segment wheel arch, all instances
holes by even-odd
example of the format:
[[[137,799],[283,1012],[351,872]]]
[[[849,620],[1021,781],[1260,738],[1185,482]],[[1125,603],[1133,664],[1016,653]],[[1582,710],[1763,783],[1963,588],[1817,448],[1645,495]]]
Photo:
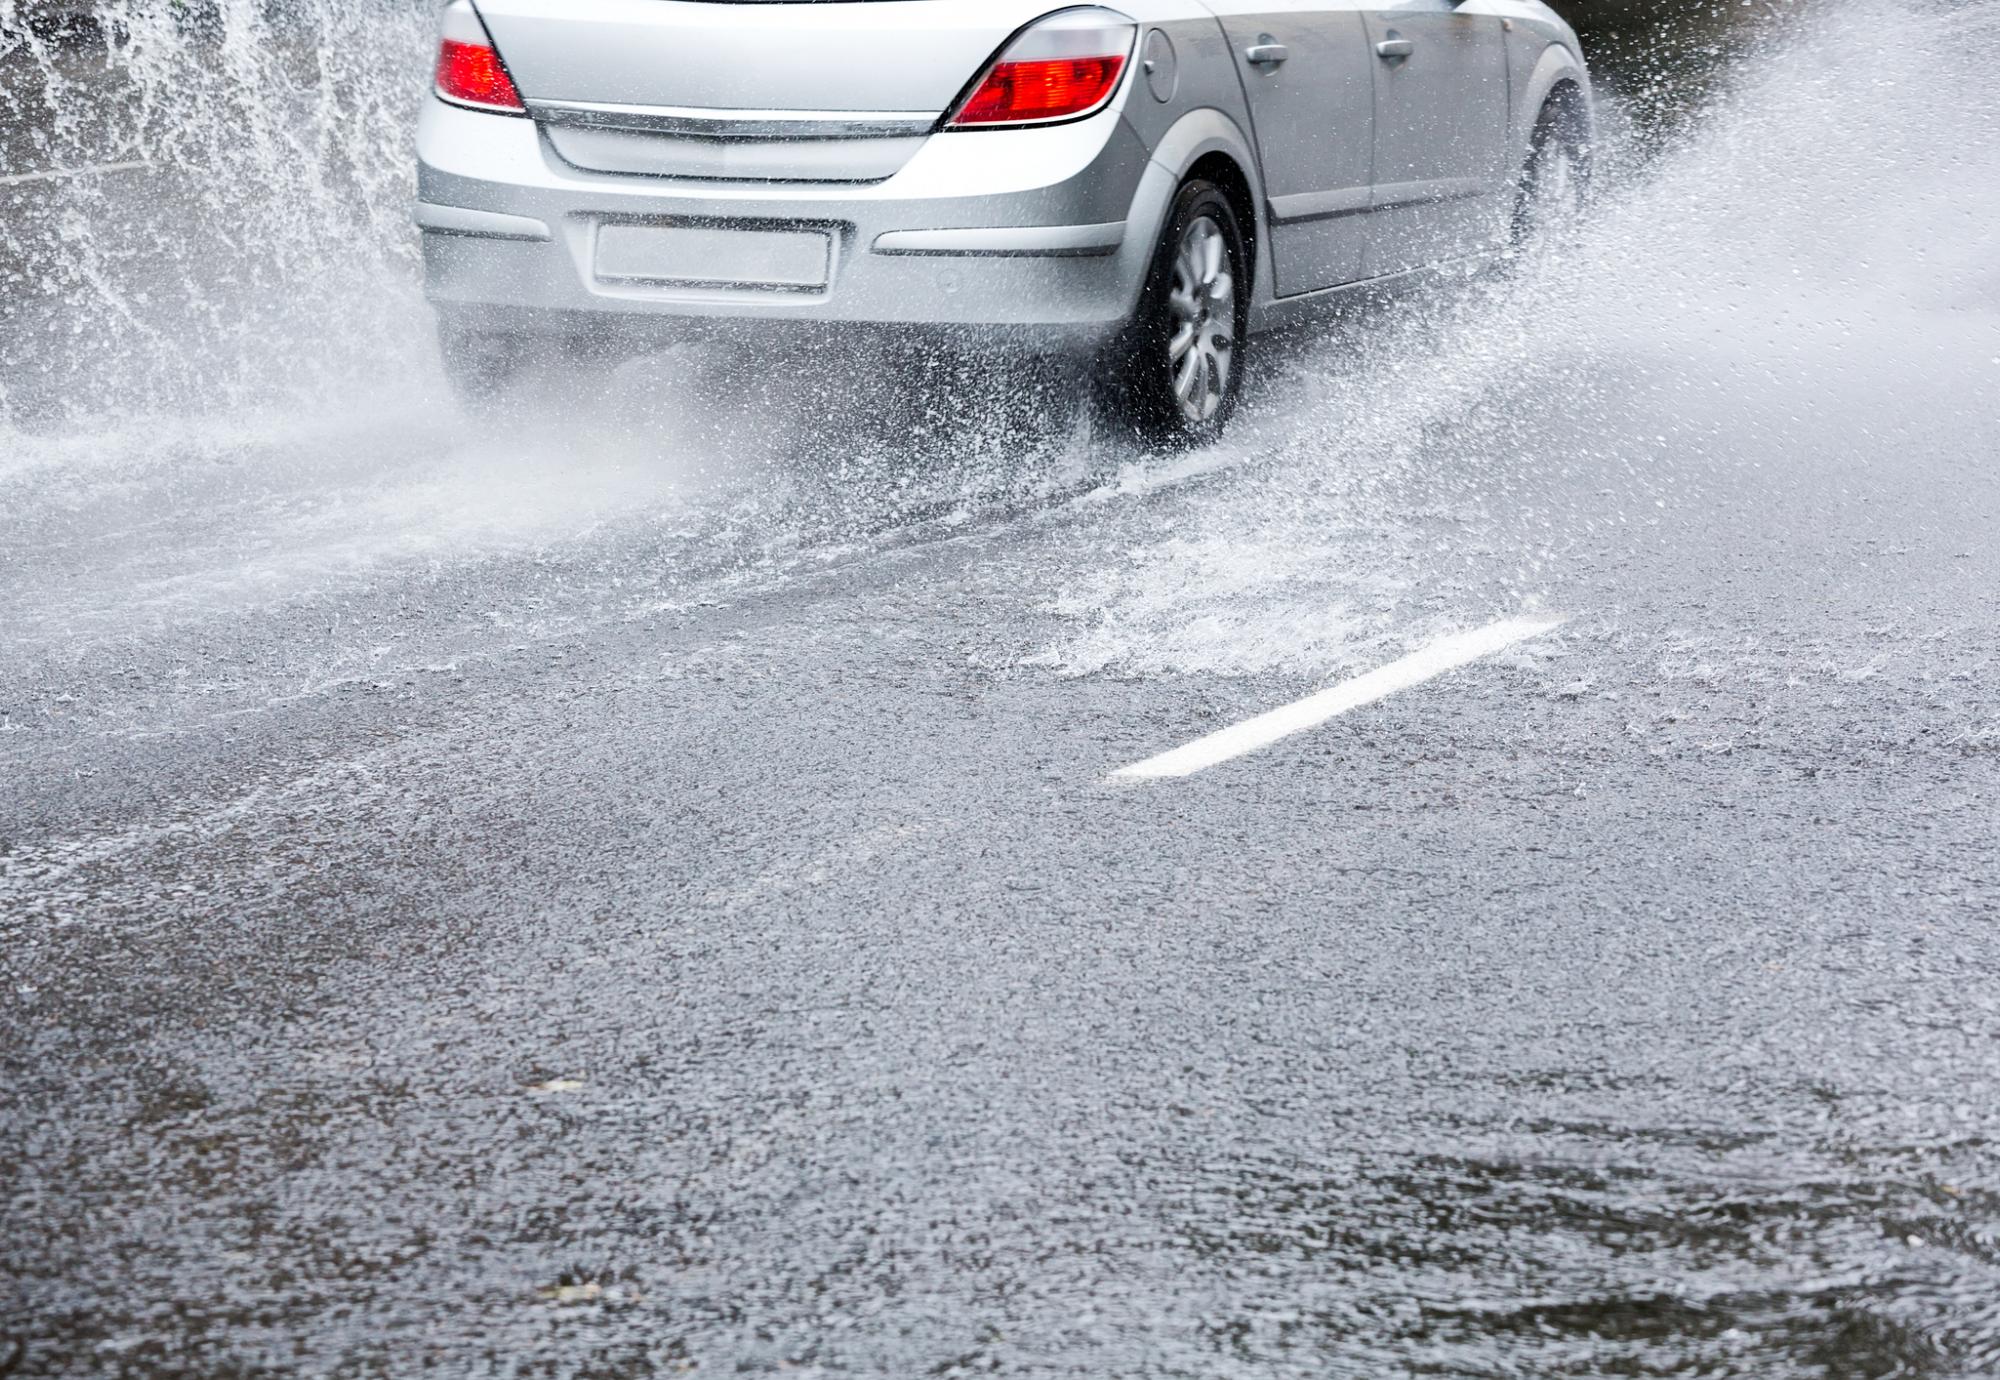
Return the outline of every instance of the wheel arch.
[[[1588,70],[1579,56],[1563,43],[1557,42],[1549,45],[1535,65],[1525,83],[1516,110],[1516,146],[1524,160],[1532,149],[1535,130],[1541,115],[1552,99],[1565,102],[1575,117],[1580,120],[1584,139],[1595,140],[1596,122],[1594,91]]]
[[[1222,189],[1238,216],[1252,266],[1252,311],[1269,298],[1272,280],[1267,252],[1268,226],[1259,168],[1251,139],[1233,117],[1212,107],[1185,113],[1157,142],[1127,219],[1127,236],[1120,254],[1126,256],[1135,307],[1167,217],[1182,186],[1192,177],[1206,177]]]

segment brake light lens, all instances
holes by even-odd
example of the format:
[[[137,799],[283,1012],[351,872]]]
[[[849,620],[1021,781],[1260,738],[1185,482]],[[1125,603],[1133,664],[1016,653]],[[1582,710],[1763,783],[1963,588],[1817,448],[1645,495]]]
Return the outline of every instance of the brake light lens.
[[[523,115],[527,111],[503,62],[470,0],[453,0],[443,11],[441,40],[435,76],[435,89],[441,99],[478,109]]]
[[[952,121],[957,126],[1036,123],[1074,117],[1100,107],[1115,87],[1126,60],[1121,55],[1089,58],[997,63]]]
[[[950,128],[987,128],[1057,123],[1093,115],[1110,102],[1129,63],[1137,26],[1125,17],[1107,9],[1089,7],[1058,12],[1023,31],[992,62],[946,122]]]

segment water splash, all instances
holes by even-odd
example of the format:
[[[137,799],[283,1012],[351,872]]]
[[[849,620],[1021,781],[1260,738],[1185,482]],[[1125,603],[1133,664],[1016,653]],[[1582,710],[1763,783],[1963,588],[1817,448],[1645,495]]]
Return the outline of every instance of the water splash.
[[[345,410],[377,413],[427,384],[429,348],[408,211],[413,185],[411,130],[428,49],[428,9],[386,0],[291,0],[282,7],[223,0],[206,9],[169,0],[99,0],[83,32],[54,37],[30,24],[35,0],[0,0],[0,104],[11,112],[0,168],[16,180],[0,189],[0,276],[8,285],[0,317],[0,427],[107,426],[143,419]]]
[[[1572,553],[1614,547],[1747,468],[1781,467],[1807,504],[1832,447],[1893,448],[1898,434],[1969,445],[1965,416],[1937,415],[1931,399],[1990,397],[2000,378],[2000,282],[1989,229],[2000,217],[2000,114],[1989,76],[2000,64],[2000,7],[1859,0],[1813,13],[1748,65],[1711,115],[1609,192],[1590,225],[1562,253],[1468,292],[1435,293],[1343,325],[1292,353],[1243,419],[1259,457],[1230,478],[1156,507],[1151,539],[1095,553],[1055,602],[1072,630],[1034,660],[1074,673],[1328,673],[1379,659],[1389,647],[1555,594],[1581,566]]]

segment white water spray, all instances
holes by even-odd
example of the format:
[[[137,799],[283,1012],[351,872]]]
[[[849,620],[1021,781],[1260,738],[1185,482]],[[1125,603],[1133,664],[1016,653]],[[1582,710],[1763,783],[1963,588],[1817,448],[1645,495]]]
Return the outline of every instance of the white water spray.
[[[1815,502],[1832,445],[1978,445],[1980,417],[1937,413],[1931,398],[1990,399],[2000,392],[2000,110],[1991,79],[2000,66],[2000,5],[1856,0],[1800,16],[1682,142],[1613,188],[1575,244],[1500,284],[1408,302],[1289,355],[1235,440],[1255,457],[1227,481],[1158,507],[1155,539],[1096,554],[1057,602],[1075,630],[1035,660],[1076,673],[1325,673],[1371,664],[1396,645],[1535,603],[1561,588],[1569,549],[1615,550],[1669,511],[1710,501],[1703,488],[1749,466],[1788,466],[1798,503]],[[1657,432],[1633,430],[1636,415],[1670,415]]]
[[[1,150],[0,267],[0,427],[94,429],[141,421],[268,413],[378,412],[428,385],[429,353],[407,211],[413,182],[410,132],[430,51],[428,8],[385,0],[293,0],[272,9],[249,0],[221,0],[211,9],[170,0],[99,0],[85,39],[36,31],[27,0],[0,0],[0,105],[9,115]]]

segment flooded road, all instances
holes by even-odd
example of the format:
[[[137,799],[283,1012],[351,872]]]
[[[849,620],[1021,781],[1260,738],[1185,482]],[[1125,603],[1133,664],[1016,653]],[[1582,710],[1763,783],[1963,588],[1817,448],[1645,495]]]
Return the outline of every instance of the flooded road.
[[[672,354],[629,365],[594,398],[536,394],[485,417],[449,405],[429,353],[401,185],[409,73],[383,55],[425,52],[423,16],[306,8],[321,32],[288,48],[224,41],[197,77],[165,12],[140,25],[111,117],[9,148],[0,347],[0,1113],[7,1143],[0,1371],[26,1375],[799,1375],[1980,1377],[2000,1372],[2000,469],[1998,10],[1860,0],[1820,11],[1671,136],[1624,145],[1603,205],[1561,257],[1374,307],[1265,347],[1258,388],[1224,445],[1183,457],[1144,456],[1061,420],[1027,441],[1008,411],[949,388],[911,401],[869,395],[870,363]],[[1121,781],[1112,772],[1504,618],[1555,630],[1182,781]],[[80,156],[125,171],[27,181]]]

